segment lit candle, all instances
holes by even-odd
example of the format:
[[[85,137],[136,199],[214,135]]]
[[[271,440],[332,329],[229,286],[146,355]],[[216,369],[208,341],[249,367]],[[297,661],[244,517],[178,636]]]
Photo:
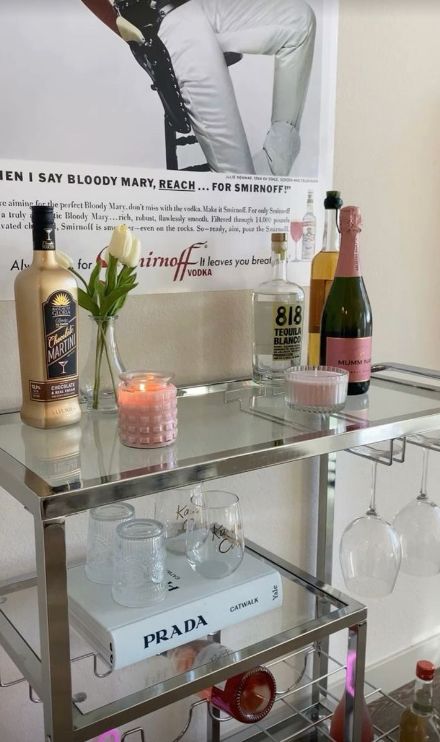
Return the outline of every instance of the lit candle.
[[[119,435],[122,443],[128,446],[140,448],[148,448],[169,445],[175,441],[177,433],[177,389],[170,381],[170,377],[152,372],[128,372],[122,374],[118,390]]]

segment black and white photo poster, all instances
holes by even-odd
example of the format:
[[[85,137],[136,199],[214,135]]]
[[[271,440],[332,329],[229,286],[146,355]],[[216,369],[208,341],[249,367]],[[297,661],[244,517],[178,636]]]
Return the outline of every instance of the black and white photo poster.
[[[76,269],[87,272],[117,223],[125,222],[143,241],[139,269],[139,293],[252,288],[268,276],[271,231],[289,232],[289,279],[308,285],[311,259],[320,246],[322,227],[322,203],[325,190],[333,187],[332,174],[337,37],[337,0],[62,0],[2,0],[0,7],[0,41],[4,63],[0,68],[2,111],[0,127],[0,299],[12,299],[14,276],[31,260],[30,205],[37,202],[54,204],[58,246],[72,257]]]

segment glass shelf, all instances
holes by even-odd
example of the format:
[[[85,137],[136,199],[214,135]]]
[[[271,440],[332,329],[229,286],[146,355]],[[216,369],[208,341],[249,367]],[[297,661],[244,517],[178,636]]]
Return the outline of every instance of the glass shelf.
[[[343,411],[329,416],[296,412],[286,406],[283,394],[274,393],[249,381],[236,381],[180,389],[178,407],[179,434],[174,446],[156,449],[132,449],[119,444],[116,416],[84,414],[80,425],[56,430],[37,430],[22,424],[17,413],[0,414],[0,484],[25,505],[33,514],[46,520],[72,514],[105,503],[149,494],[171,488],[309,457],[415,434],[421,431],[440,428],[440,381],[433,376],[381,366],[374,375],[368,395],[349,398]]]
[[[231,651],[215,661],[182,672],[177,669],[171,653],[164,653],[122,669],[110,672],[98,657],[94,668],[95,651],[71,625],[72,693],[77,700],[74,707],[74,722],[79,735],[76,739],[89,740],[92,725],[107,719],[107,729],[122,723],[119,715],[125,711],[134,719],[212,685],[230,676],[296,651],[333,633],[360,623],[366,619],[366,608],[334,589],[320,583],[312,577],[254,545],[249,543],[248,548],[252,554],[276,567],[283,577],[283,603],[281,607],[224,629],[221,633],[221,643]],[[14,642],[16,646],[21,645],[20,651],[13,654],[16,665],[31,684],[28,672],[30,654],[39,660],[40,651],[38,629],[34,617],[37,611],[37,591],[35,586],[28,586],[23,589],[4,594],[5,601],[0,604],[0,627],[2,635],[5,622],[14,627],[19,639]],[[17,680],[12,676],[3,680]]]

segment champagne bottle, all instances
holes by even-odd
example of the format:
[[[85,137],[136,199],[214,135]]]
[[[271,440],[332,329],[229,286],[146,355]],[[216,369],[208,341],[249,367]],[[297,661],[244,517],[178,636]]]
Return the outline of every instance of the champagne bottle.
[[[345,711],[346,703],[345,692],[344,692],[332,716],[330,726],[330,738],[336,742],[345,742],[346,738],[345,729]],[[363,696],[362,703],[362,719],[361,738],[360,742],[373,742],[374,737],[373,726],[366,702]]]
[[[36,428],[55,428],[79,422],[81,414],[78,397],[77,352],[77,287],[75,279],[69,271],[59,266],[56,260],[54,232],[55,228],[53,209],[47,205],[32,206],[33,261],[30,267],[22,271],[15,280],[15,296],[22,392],[21,420]]]
[[[339,239],[338,219],[339,211],[343,204],[338,191],[327,191],[324,202],[325,218],[322,248],[320,252],[315,255],[312,262],[309,310],[309,328],[308,365],[319,366],[320,352],[320,325],[323,308],[333,281],[339,254]]]
[[[341,246],[334,279],[324,307],[321,321],[320,364],[341,368],[349,372],[348,394],[363,394],[369,389],[371,366],[372,317],[369,299],[361,273],[359,262],[359,233],[361,229],[361,211],[355,206],[342,207],[340,214]]]
[[[416,676],[413,701],[411,705],[403,711],[400,721],[399,734],[399,742],[433,742],[440,739],[438,725],[434,723],[433,716],[434,712],[433,701],[433,683],[435,668],[433,664],[426,660],[417,661],[416,670]]]

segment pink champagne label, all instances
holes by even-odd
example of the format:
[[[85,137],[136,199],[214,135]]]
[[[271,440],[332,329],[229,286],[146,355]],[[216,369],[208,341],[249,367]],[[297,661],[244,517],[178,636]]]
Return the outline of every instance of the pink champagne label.
[[[335,274],[336,277],[356,277],[361,276],[361,272],[359,258],[359,246],[358,235],[355,233],[346,233],[342,235],[340,252],[336,269]]]
[[[340,368],[349,372],[349,383],[369,381],[371,374],[371,354],[372,336],[360,338],[338,338],[328,337],[326,344],[326,365]]]

